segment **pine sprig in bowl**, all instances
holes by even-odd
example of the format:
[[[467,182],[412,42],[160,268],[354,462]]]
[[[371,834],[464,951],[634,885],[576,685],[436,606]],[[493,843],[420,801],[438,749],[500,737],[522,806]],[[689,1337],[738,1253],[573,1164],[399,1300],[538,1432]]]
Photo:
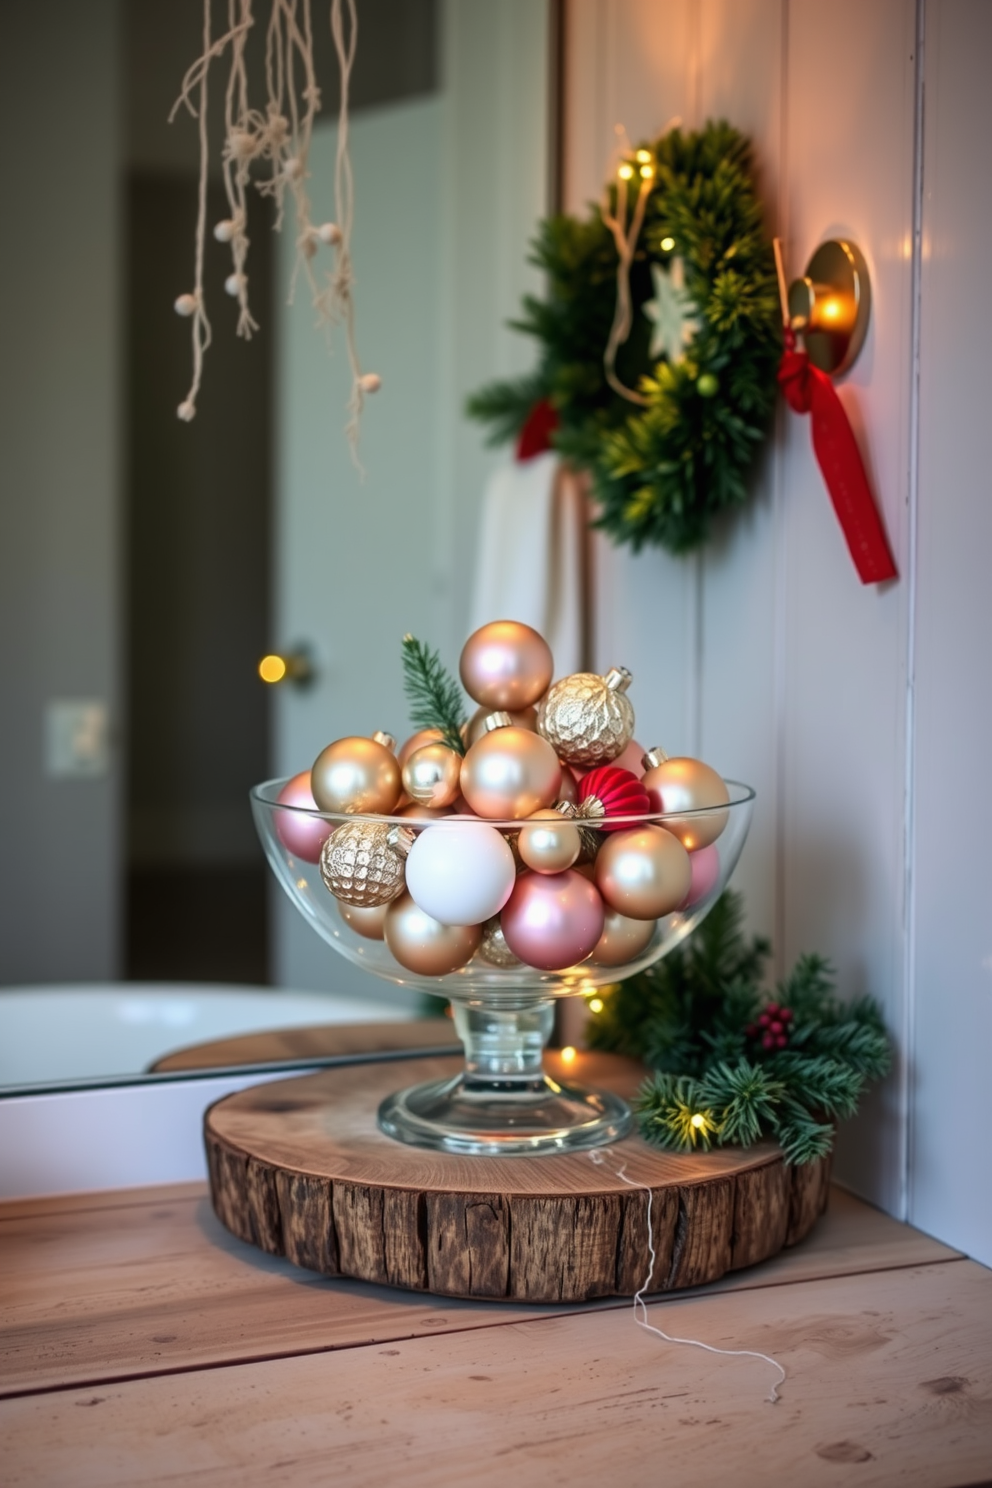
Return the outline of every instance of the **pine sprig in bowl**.
[[[836,1121],[854,1115],[866,1084],[886,1074],[891,1059],[889,1042],[877,1004],[868,996],[846,1003],[836,996],[831,968],[821,956],[803,955],[770,1001],[760,984],[770,947],[764,939],[743,936],[741,896],[727,890],[689,942],[646,971],[599,994],[603,1009],[590,1021],[589,1046],[642,1058],[655,1071],[640,1091],[635,1107],[642,1135],[658,1145],[678,1152],[727,1145],[749,1146],[763,1138],[777,1138],[789,1163],[807,1163],[831,1151]]]

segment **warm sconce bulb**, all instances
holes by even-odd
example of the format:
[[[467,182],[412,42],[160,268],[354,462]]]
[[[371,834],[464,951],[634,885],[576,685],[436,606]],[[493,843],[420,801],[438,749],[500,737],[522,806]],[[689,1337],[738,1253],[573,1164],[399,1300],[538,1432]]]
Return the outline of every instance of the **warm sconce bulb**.
[[[618,173],[619,177],[623,180],[630,180],[634,173],[633,167],[629,162],[624,162],[619,166]]]
[[[842,307],[838,299],[834,298],[828,298],[822,306],[822,314],[824,319],[830,321],[834,321],[838,319],[842,312]]]
[[[272,684],[282,681],[287,674],[287,665],[285,659],[279,655],[271,654],[263,657],[258,666],[258,674],[264,682]]]

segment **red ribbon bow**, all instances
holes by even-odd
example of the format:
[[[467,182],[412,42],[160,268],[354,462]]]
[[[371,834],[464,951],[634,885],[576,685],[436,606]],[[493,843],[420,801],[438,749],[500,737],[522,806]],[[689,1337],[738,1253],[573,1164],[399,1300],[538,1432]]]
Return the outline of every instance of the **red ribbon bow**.
[[[794,331],[785,330],[786,348],[777,374],[786,400],[795,413],[811,413],[813,448],[837,516],[861,581],[867,585],[897,577],[897,571],[848,418],[829,376],[809,362],[807,351],[797,351]]]

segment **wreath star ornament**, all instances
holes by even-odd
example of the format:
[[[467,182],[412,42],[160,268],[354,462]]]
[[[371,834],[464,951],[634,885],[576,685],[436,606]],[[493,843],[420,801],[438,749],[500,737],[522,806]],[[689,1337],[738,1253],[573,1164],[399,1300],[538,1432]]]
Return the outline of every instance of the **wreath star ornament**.
[[[695,306],[685,287],[685,270],[682,258],[673,255],[668,272],[658,262],[650,265],[655,296],[642,305],[643,312],[653,324],[649,353],[654,360],[665,358],[671,364],[677,364],[684,360],[687,349],[701,326]]]
[[[541,223],[530,258],[545,275],[545,294],[526,297],[514,328],[533,337],[538,349],[537,366],[523,378],[490,383],[469,399],[468,413],[488,425],[493,443],[516,440],[536,405],[546,403],[558,420],[550,441],[566,462],[590,473],[597,526],[635,550],[653,544],[682,555],[706,543],[715,516],[746,504],[752,472],[772,422],[783,336],[774,258],[755,184],[750,142],[722,120],[685,134],[677,127],[625,154],[599,202],[582,217],[560,214]]]

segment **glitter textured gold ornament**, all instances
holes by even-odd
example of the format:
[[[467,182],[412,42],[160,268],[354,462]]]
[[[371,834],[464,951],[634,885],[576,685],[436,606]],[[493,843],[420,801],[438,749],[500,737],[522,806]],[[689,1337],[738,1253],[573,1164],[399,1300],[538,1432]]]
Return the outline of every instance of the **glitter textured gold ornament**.
[[[439,742],[432,742],[421,746],[409,755],[402,767],[402,780],[404,789],[414,802],[430,807],[439,808],[451,805],[459,794],[462,757],[447,745]]]
[[[488,920],[483,926],[482,940],[477,953],[478,959],[495,968],[512,968],[522,965],[519,959],[510,949],[503,935],[499,915]]]
[[[724,830],[728,817],[727,809],[706,810],[705,808],[727,808],[729,793],[723,780],[717,772],[702,761],[691,757],[669,757],[657,746],[642,757],[645,773],[641,782],[650,799],[652,810],[666,815],[665,828],[679,838],[688,851],[694,851],[712,844]],[[681,818],[670,814],[682,811],[698,813]]]
[[[401,775],[399,763],[390,748],[373,738],[349,736],[330,743],[318,756],[311,769],[311,792],[321,811],[350,814],[378,813],[388,814],[398,802],[401,792]]]
[[[413,835],[407,828],[391,827],[388,823],[362,820],[342,824],[326,842],[321,854],[320,871],[325,886],[339,901],[361,908],[372,908],[388,903],[401,893],[405,885],[405,862],[398,833],[408,832],[411,840]]]
[[[554,750],[539,734],[512,726],[507,713],[495,712],[486,719],[487,731],[467,752],[461,764],[460,789],[473,812],[490,819],[520,820],[555,802],[561,779],[562,769]]]
[[[553,658],[548,644],[536,630],[521,622],[502,620],[483,625],[471,635],[463,648],[460,659],[460,674],[463,685],[473,700],[489,709],[522,710],[536,703],[546,691],[553,674]]]
[[[622,667],[614,667],[603,677],[590,673],[575,673],[554,683],[538,707],[537,729],[565,763],[586,768],[614,760],[625,749],[634,733],[634,711],[625,693],[632,680],[631,673]]]

